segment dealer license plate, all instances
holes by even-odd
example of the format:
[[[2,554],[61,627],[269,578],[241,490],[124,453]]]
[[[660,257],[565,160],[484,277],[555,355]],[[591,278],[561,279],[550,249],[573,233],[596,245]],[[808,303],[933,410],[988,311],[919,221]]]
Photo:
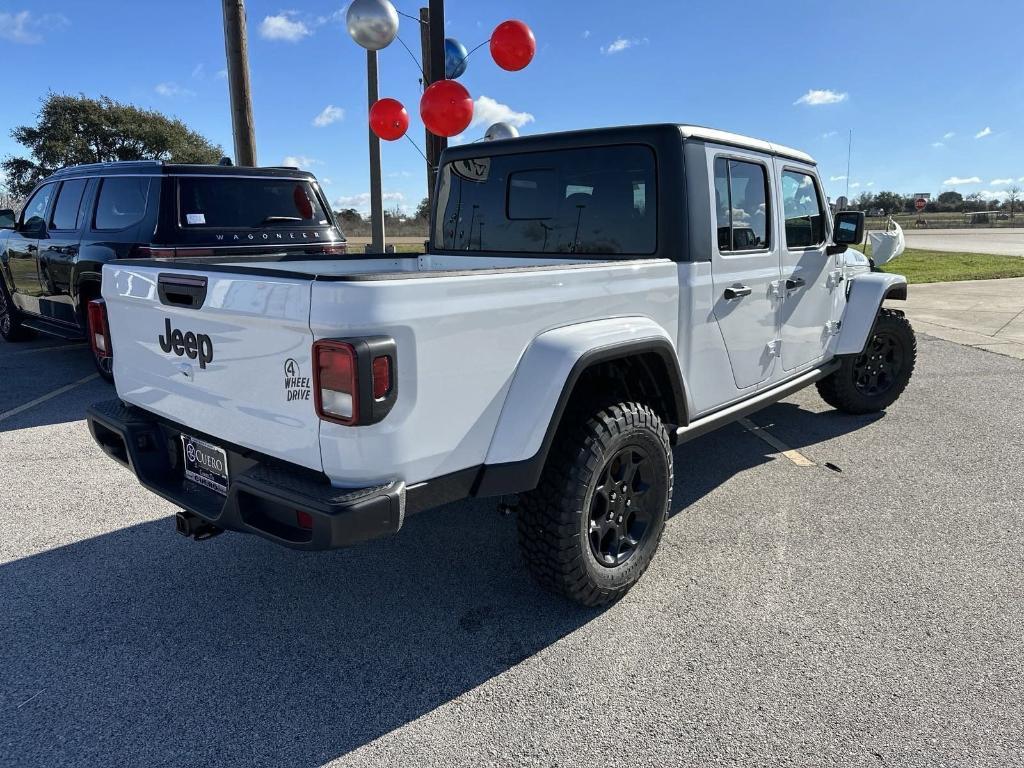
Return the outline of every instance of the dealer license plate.
[[[185,478],[191,481],[224,495],[228,494],[229,478],[227,456],[224,450],[205,441],[187,435],[181,434],[182,439],[185,465]]]

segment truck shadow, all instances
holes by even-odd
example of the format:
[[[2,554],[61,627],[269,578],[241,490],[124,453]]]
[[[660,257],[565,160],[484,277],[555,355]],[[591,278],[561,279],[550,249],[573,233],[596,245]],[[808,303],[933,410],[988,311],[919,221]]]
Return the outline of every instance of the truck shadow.
[[[397,537],[333,553],[296,553],[250,537],[227,535],[199,545],[176,536],[169,518],[134,526],[0,565],[0,710],[6,736],[0,741],[0,765],[133,765],[167,763],[194,765],[317,766],[338,758],[428,713],[506,671],[601,615],[545,594],[533,586],[519,560],[513,519],[498,516],[491,501],[459,503],[412,518]],[[771,460],[770,447],[734,426],[677,449],[678,482],[674,510],[685,508],[743,469]],[[785,404],[772,410],[809,435],[838,434],[862,422],[813,414]],[[687,525],[682,514],[669,527]]]

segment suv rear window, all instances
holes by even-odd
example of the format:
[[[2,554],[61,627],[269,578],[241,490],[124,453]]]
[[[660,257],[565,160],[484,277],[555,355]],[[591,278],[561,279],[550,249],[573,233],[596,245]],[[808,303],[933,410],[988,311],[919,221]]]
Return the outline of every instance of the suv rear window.
[[[613,256],[654,254],[657,242],[656,165],[653,149],[639,144],[471,158],[450,162],[442,170],[434,244],[441,249],[536,254],[544,253]]]
[[[301,179],[191,177],[183,176],[178,179],[179,201],[179,224],[186,228],[246,228],[327,225],[331,223],[311,183]]]

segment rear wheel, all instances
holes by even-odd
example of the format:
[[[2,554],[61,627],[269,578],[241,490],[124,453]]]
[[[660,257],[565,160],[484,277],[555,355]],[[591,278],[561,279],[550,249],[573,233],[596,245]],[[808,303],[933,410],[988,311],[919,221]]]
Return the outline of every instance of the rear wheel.
[[[2,277],[0,277],[0,336],[6,340],[12,342],[22,341],[32,337],[31,331],[22,325],[22,315],[13,304]]]
[[[871,337],[862,354],[844,358],[841,367],[834,373],[816,383],[819,393],[825,402],[837,409],[856,414],[866,414],[884,410],[898,399],[910,381],[916,362],[916,338],[909,322],[901,314],[888,310],[881,310]]]
[[[538,488],[520,497],[518,523],[520,546],[531,575],[544,587],[588,606],[606,605],[622,597],[644,574],[658,547],[670,506],[673,481],[673,464],[667,429],[649,407],[634,403],[622,403],[585,414],[579,425],[562,433],[553,445]]]

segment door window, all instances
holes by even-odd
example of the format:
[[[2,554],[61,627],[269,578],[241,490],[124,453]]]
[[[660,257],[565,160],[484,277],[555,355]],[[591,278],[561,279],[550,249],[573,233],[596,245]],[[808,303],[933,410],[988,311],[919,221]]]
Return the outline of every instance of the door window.
[[[40,188],[29,200],[21,212],[21,227],[29,229],[41,229],[45,222],[46,213],[55,185],[51,183]]]
[[[783,171],[782,176],[782,190],[785,224],[785,233],[787,248],[791,249],[817,247],[825,242],[825,223],[821,201],[814,179],[811,175],[794,171]]]
[[[150,178],[145,177],[111,177],[103,180],[99,193],[95,217],[95,230],[120,230],[139,223],[145,215],[147,204]]]
[[[63,183],[58,194],[51,220],[51,227],[56,230],[76,230],[78,226],[80,204],[88,181],[84,179],[74,179]]]
[[[770,248],[770,220],[768,202],[768,177],[765,167],[759,164],[723,158],[715,158],[715,200],[717,215],[717,238],[720,252],[760,250]]]

